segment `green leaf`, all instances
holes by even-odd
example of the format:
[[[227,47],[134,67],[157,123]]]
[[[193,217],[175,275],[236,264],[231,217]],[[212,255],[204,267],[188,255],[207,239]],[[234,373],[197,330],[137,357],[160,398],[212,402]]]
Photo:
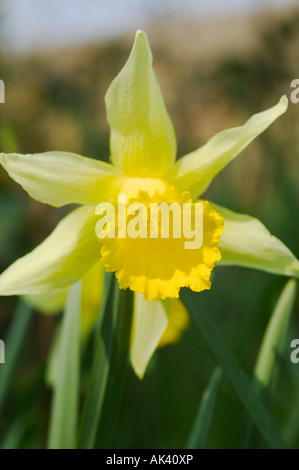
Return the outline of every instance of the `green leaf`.
[[[262,395],[270,385],[278,361],[277,360],[281,354],[285,344],[286,338],[286,334],[295,300],[297,284],[295,280],[290,279],[286,284],[279,298],[272,314],[265,333],[263,339],[259,352],[254,371],[254,384],[257,394]],[[245,433],[243,445],[244,449],[248,447],[252,436],[253,426],[252,420],[250,418],[245,425]]]
[[[247,410],[259,430],[271,448],[285,448],[285,444],[274,422],[263,404],[257,394],[254,386],[243,371],[235,357],[228,348],[212,319],[210,315],[206,313],[202,303],[199,303],[198,294],[182,289],[181,294],[181,298],[189,312],[195,325],[203,338],[210,352],[223,371],[243,405]]]
[[[290,402],[291,406],[288,411],[288,415],[286,418],[286,422],[284,426],[284,432],[283,432],[286,442],[296,445],[298,443],[299,427],[299,382],[298,379],[295,385],[294,390],[290,398]]]
[[[265,388],[269,386],[277,358],[283,345],[285,338],[295,300],[297,284],[295,280],[291,279],[286,284],[278,300],[266,330],[258,356],[255,368],[254,373],[258,388],[262,387]]]
[[[222,370],[217,366],[212,375],[208,385],[202,397],[196,417],[189,437],[187,442],[186,449],[202,449],[206,448],[206,446],[213,418],[217,398],[220,384],[222,376]]]
[[[80,281],[69,288],[68,296],[61,329],[61,336],[59,344],[59,361],[58,380],[55,386],[52,407],[48,440],[48,448],[53,449],[71,449],[75,447],[75,440],[77,427],[79,392],[79,375],[80,353],[80,316],[81,294],[81,283]]]
[[[8,429],[2,442],[0,448],[1,450],[8,449],[18,449],[20,446],[20,444],[25,433],[26,428],[26,424],[21,420],[17,418]]]
[[[95,327],[95,341],[97,342],[99,336],[101,331],[102,326],[106,308],[107,308],[107,304],[109,301],[109,297],[111,294],[113,288],[112,285],[114,281],[114,273],[110,272],[105,272],[104,278],[103,293],[102,300],[100,308],[99,313]]]
[[[26,336],[27,331],[33,315],[32,309],[30,308],[20,300],[18,305],[12,322],[9,329],[7,337],[5,341],[5,364],[0,364],[0,415],[1,413],[6,399],[9,392],[15,371],[22,349]]]
[[[133,305],[133,293],[129,290],[124,291],[119,289],[116,279],[114,277],[112,281],[105,284],[109,290],[109,294],[105,296],[106,303],[103,309],[103,315],[100,333],[98,338],[94,360],[91,373],[87,397],[84,406],[82,419],[80,427],[78,446],[80,448],[94,448],[97,438],[97,446],[101,446],[102,440],[106,442],[108,437],[110,438],[112,429],[116,419],[122,391],[129,348]],[[101,434],[96,436],[98,428]],[[105,426],[100,424],[106,422]]]

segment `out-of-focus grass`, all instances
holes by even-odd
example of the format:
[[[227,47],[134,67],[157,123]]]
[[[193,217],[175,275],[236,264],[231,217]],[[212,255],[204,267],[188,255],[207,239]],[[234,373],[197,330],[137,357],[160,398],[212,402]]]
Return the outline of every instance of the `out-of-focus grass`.
[[[42,57],[2,57],[0,73],[6,84],[6,104],[0,108],[0,151],[30,153],[56,149],[77,152],[91,157],[107,160],[109,156],[109,130],[105,119],[104,98],[105,91],[126,60],[129,51],[120,41],[103,46],[93,46],[47,54]],[[154,51],[154,63],[177,134],[179,155],[191,151],[202,144],[219,130],[243,123],[250,115],[276,103],[282,94],[291,94],[290,82],[299,76],[299,16],[293,15],[290,19],[271,24],[261,37],[260,48],[242,56],[222,57],[212,61],[207,58],[183,67],[170,55],[158,50]],[[156,353],[142,382],[129,372],[120,418],[114,442],[115,447],[184,447],[198,406],[198,398],[207,385],[214,363],[194,329],[190,328],[178,345],[170,346]],[[299,106],[291,103],[288,112],[216,178],[208,191],[207,198],[225,206],[259,217],[273,233],[283,240],[298,257],[299,253],[299,232],[298,207],[299,203],[298,166],[299,138]],[[251,376],[260,343],[277,297],[285,282],[285,278],[239,268],[219,268],[214,271],[212,290],[201,294],[211,315],[247,373]],[[4,439],[11,430],[20,429],[20,445],[24,447],[44,446],[50,406],[49,391],[43,381],[46,360],[52,339],[56,319],[36,314],[3,416],[0,421],[0,439]],[[22,190],[0,170],[0,271],[15,259],[28,251],[45,237],[68,209],[54,210],[29,199]],[[217,402],[209,443],[211,447],[239,447],[245,419],[244,410],[224,380]],[[281,357],[280,379],[269,409],[281,428],[288,424],[299,385],[299,366],[291,364],[288,351]],[[0,338],[4,340],[15,304],[15,299],[0,298]],[[299,430],[292,424],[292,445],[299,447]],[[292,338],[298,337],[298,319],[296,315],[292,325]]]

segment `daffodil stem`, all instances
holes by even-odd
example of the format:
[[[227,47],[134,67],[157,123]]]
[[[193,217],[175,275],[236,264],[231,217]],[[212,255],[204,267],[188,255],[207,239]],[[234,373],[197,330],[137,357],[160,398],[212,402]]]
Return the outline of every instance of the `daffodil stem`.
[[[71,449],[75,447],[75,441],[77,426],[79,399],[79,379],[80,357],[80,327],[81,283],[80,281],[70,287],[62,323],[62,327],[59,348],[59,362],[58,379],[54,389],[48,440],[48,448],[53,449]]]
[[[79,435],[78,448],[84,449],[98,447],[105,447],[111,438],[116,421],[120,404],[125,376],[130,340],[131,325],[133,305],[133,293],[128,290],[124,291],[119,289],[117,281],[113,278],[112,283],[107,283],[109,291],[105,298],[105,305],[102,312],[103,318],[98,338],[89,384],[88,392],[84,406]]]

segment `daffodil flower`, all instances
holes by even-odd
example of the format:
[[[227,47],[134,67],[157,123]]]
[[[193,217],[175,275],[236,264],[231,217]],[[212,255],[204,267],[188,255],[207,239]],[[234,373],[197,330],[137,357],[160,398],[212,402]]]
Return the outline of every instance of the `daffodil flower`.
[[[299,262],[286,246],[269,232],[257,219],[236,213],[202,200],[202,195],[217,174],[287,109],[287,97],[282,97],[278,104],[267,110],[253,116],[242,126],[220,132],[202,147],[176,161],[176,141],[173,126],[166,109],[157,80],[152,68],[152,55],[145,33],[137,31],[134,45],[127,63],[112,83],[105,97],[107,116],[111,131],[110,140],[111,164],[64,152],[48,152],[41,154],[1,154],[0,163],[10,176],[34,198],[44,203],[58,207],[72,203],[81,205],[61,221],[49,237],[30,253],[13,263],[0,277],[0,295],[39,295],[53,291],[61,294],[63,289],[83,277],[98,263],[102,263],[107,271],[114,271],[121,288],[128,288],[135,292],[134,327],[131,348],[131,361],[137,374],[142,377],[148,362],[167,328],[168,323],[174,315],[169,312],[182,308],[178,297],[181,286],[198,291],[211,288],[210,275],[215,263],[239,265],[299,278]],[[146,204],[152,201],[177,202],[181,204],[188,198],[194,204],[200,196],[204,205],[203,226],[203,244],[200,249],[186,250],[181,239],[152,239],[108,238],[99,240],[94,230],[99,219],[96,211],[97,206],[105,201],[116,204],[119,195],[125,195],[128,200]]]

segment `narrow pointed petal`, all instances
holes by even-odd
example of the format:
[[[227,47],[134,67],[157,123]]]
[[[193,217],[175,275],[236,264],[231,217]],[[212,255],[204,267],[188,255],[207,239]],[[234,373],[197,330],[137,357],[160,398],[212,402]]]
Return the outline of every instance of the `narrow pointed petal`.
[[[299,262],[289,249],[277,238],[271,234],[259,220],[243,214],[236,213],[215,204],[211,204],[214,209],[217,210],[224,219],[224,228],[219,246],[222,256],[221,261],[216,264],[236,265],[263,270],[277,274],[295,277],[299,278]]]
[[[85,206],[77,209],[72,212],[62,220],[48,238],[30,253],[19,259],[14,263],[5,271],[0,275],[0,295],[16,295],[37,294],[54,290],[70,285],[82,278],[83,274],[100,258],[100,245],[95,233],[95,226],[97,219],[94,214],[94,208],[91,206]]]
[[[158,345],[159,342],[167,326],[168,320],[168,302],[159,300],[145,301],[143,294],[135,294],[134,313],[134,322],[133,337],[131,347],[131,362],[134,370],[138,377],[142,378],[145,372],[148,363]]]
[[[176,151],[176,141],[173,126],[166,109],[158,82],[152,68],[152,54],[145,32],[137,31],[134,45],[128,60],[124,67],[109,87],[105,98],[108,121],[111,129],[110,145],[111,149],[111,159],[114,164],[125,173],[132,176],[155,176],[164,175],[169,167],[175,161]]]
[[[212,138],[202,147],[178,160],[172,169],[169,175],[170,180],[181,190],[187,190],[195,197],[203,193],[207,188],[215,176],[260,134],[264,131],[281,115],[287,110],[288,100],[284,95],[277,104],[271,108],[267,110],[254,115],[242,126],[226,130],[217,134]]]
[[[121,183],[122,179],[117,171],[112,165],[75,154],[66,152],[44,152],[46,153],[24,155],[20,154],[0,154],[0,164],[6,170],[10,177],[22,186],[29,194],[33,198],[43,203],[58,207],[71,203],[86,204],[97,204],[104,200],[108,200],[113,197]]]

